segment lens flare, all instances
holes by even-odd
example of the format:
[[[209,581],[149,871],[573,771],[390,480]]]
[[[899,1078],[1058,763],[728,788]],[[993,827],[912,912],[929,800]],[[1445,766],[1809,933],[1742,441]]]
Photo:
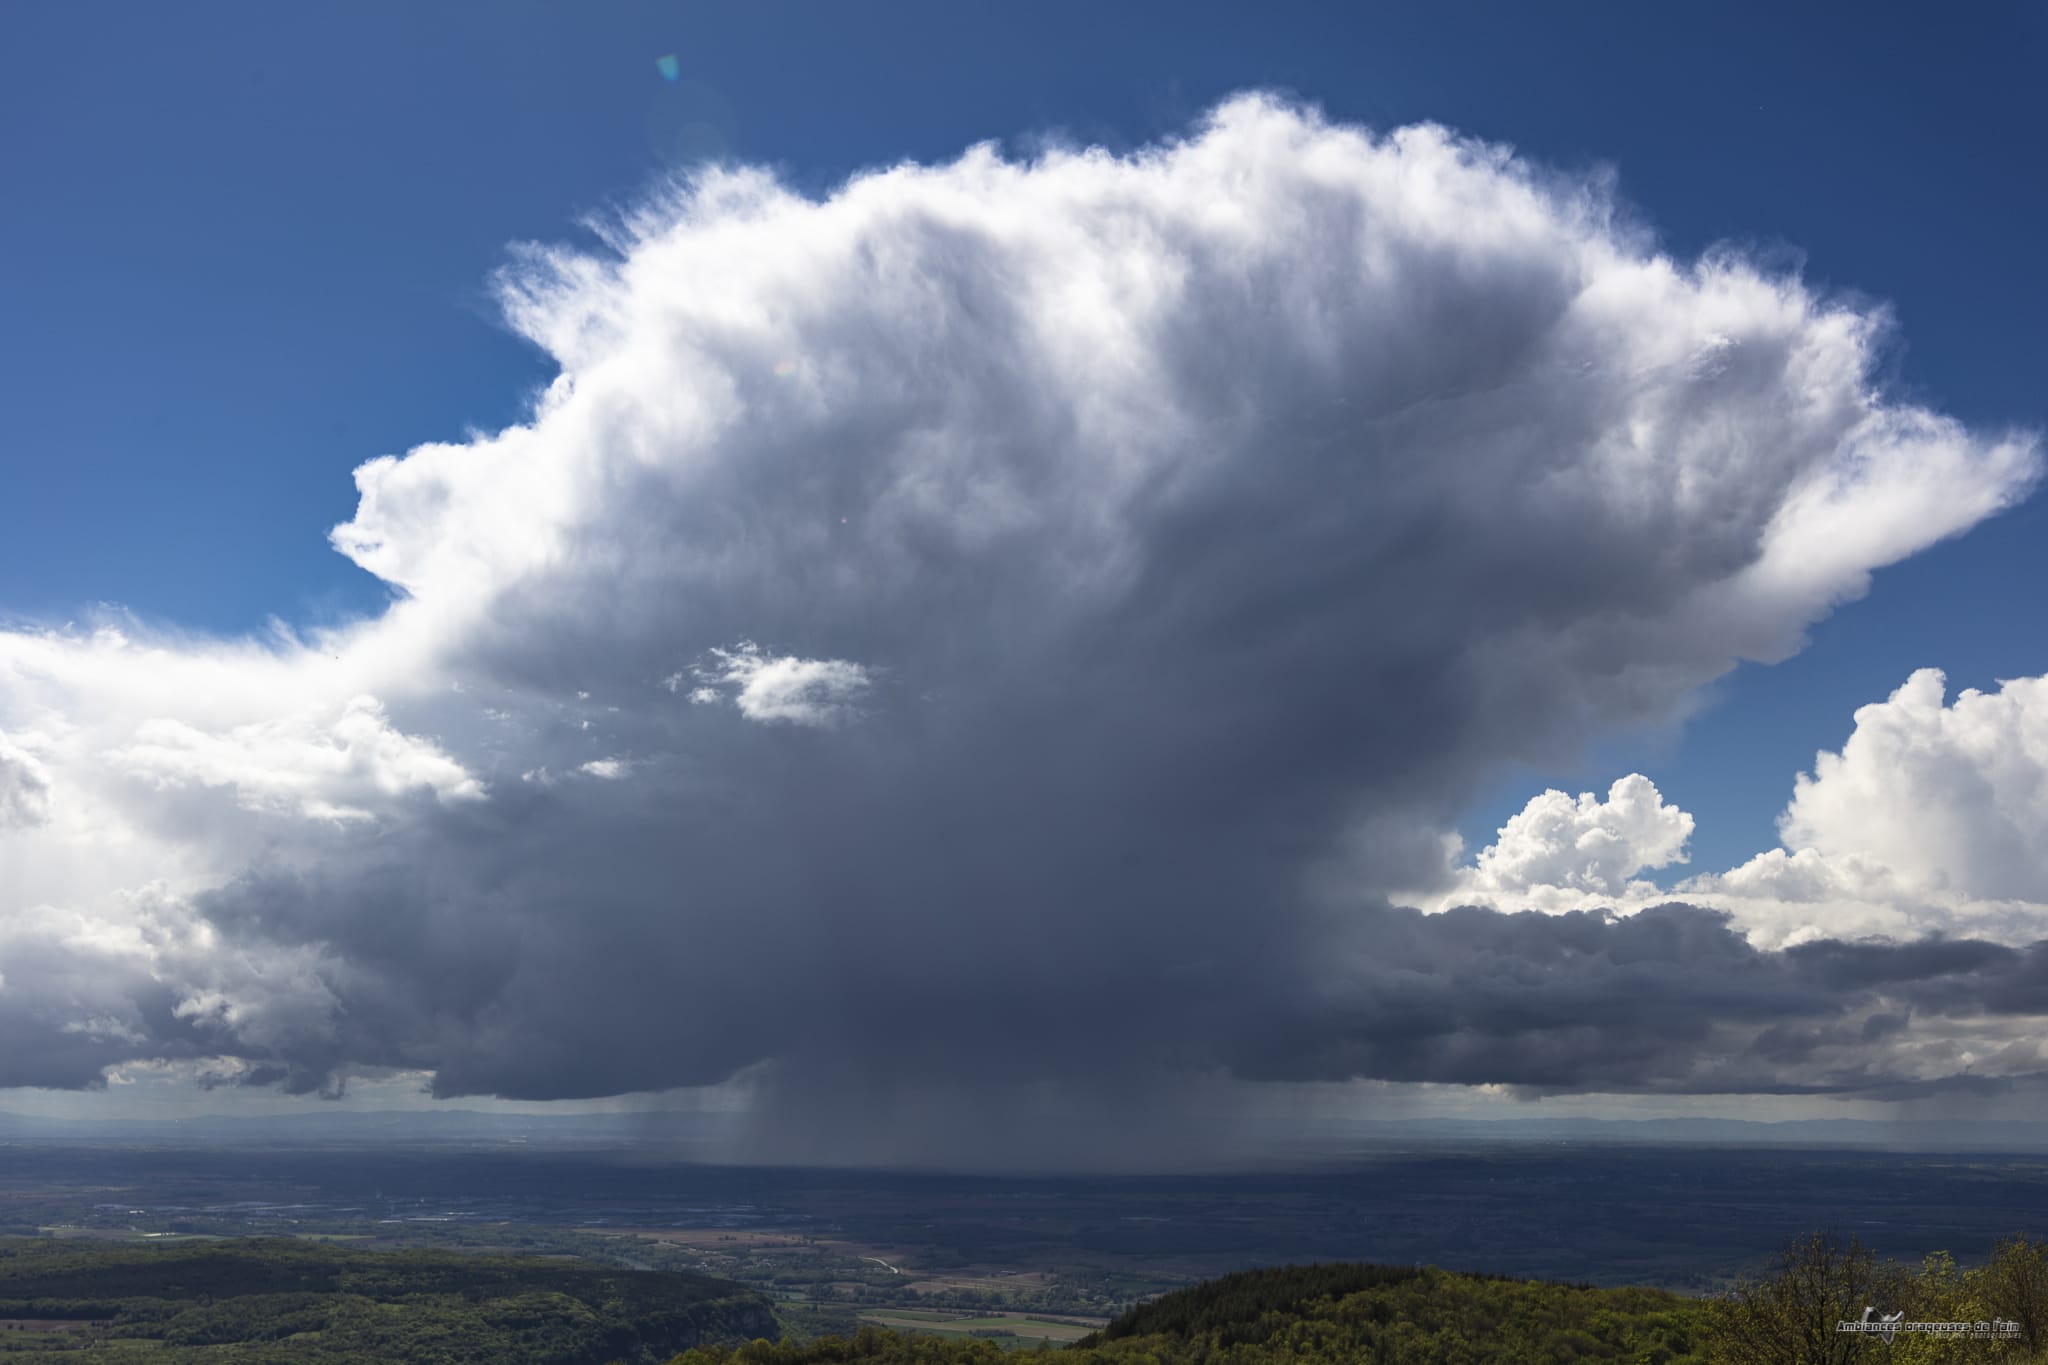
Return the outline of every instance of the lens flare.
[[[680,66],[676,54],[668,54],[659,57],[655,63],[659,72],[665,81],[672,84],[676,83],[680,77]]]

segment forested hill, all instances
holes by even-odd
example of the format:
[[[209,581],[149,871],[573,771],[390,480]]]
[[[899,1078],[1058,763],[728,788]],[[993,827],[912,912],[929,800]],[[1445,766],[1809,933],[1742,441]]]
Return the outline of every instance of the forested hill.
[[[1531,1365],[1535,1362],[1624,1362],[1628,1365],[1702,1365],[1706,1327],[1702,1302],[1657,1290],[1596,1288],[1402,1267],[1331,1265],[1242,1272],[1180,1291],[1133,1310],[1099,1334],[1062,1351],[1024,1357],[1071,1365],[1255,1365],[1282,1362],[1406,1365]],[[741,1348],[705,1346],[681,1355],[674,1365],[965,1365],[1019,1360],[993,1342],[905,1336],[866,1328],[851,1339],[825,1338],[800,1346],[757,1342]]]
[[[379,1361],[426,1365],[594,1365],[665,1360],[701,1342],[777,1336],[772,1310],[762,1297],[730,1283],[701,1276],[623,1270],[568,1260],[423,1251],[370,1252],[293,1239],[212,1240],[143,1247],[14,1238],[0,1240],[0,1362],[92,1359],[104,1362],[300,1362],[317,1365]]]

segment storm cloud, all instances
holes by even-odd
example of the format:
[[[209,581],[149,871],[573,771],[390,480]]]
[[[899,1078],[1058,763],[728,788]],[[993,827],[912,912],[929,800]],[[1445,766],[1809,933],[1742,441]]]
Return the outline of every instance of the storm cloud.
[[[37,737],[32,769],[0,747],[0,805],[49,815],[0,821],[0,1084],[88,1085],[121,1058],[223,1056],[305,1091],[362,1068],[419,1072],[440,1096],[584,1097],[749,1079],[778,1132],[971,1133],[1002,1096],[1035,1095],[1042,1124],[1141,1109],[1185,1078],[1445,1080],[1545,1089],[1817,1090],[1921,1083],[1961,1068],[1947,1025],[2038,999],[2015,947],[1874,973],[1753,945],[1723,912],[1679,906],[1627,916],[1400,909],[1388,893],[1445,878],[1442,830],[1506,764],[1558,760],[1613,727],[1664,718],[1741,660],[1779,660],[1876,569],[1968,528],[2026,494],[2039,464],[2030,435],[1973,432],[1876,384],[1887,319],[1725,251],[1674,260],[1597,179],[1564,178],[1435,126],[1378,135],[1253,95],[1224,104],[1184,139],[1120,157],[1089,148],[884,169],[807,200],[756,168],[704,169],[604,227],[599,247],[522,248],[498,280],[508,319],[561,367],[524,424],[363,464],[358,509],[332,543],[395,592],[381,617],[308,639],[198,640],[132,621],[0,634],[0,727]],[[1673,859],[1686,834],[1649,793],[1617,787],[1611,811],[1555,811],[1607,843],[1587,888]],[[1551,865],[1536,854],[1495,871],[1527,881]]]

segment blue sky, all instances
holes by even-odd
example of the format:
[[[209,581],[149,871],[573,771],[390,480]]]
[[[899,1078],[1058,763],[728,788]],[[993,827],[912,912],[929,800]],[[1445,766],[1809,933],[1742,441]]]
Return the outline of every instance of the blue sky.
[[[1575,179],[1612,169],[1624,204],[1682,261],[1724,242],[1828,295],[1889,308],[1898,327],[1877,368],[1889,401],[1945,412],[1982,436],[2046,425],[2040,225],[2048,220],[2039,73],[2048,59],[2048,9],[1988,3],[1963,18],[1928,6],[1329,4],[607,4],[58,4],[33,0],[0,22],[0,396],[0,627],[63,623],[112,603],[161,628],[194,632],[193,668],[275,616],[305,632],[383,614],[393,590],[326,540],[357,512],[356,467],[434,441],[479,441],[527,417],[558,362],[503,321],[492,281],[520,241],[599,249],[580,222],[660,198],[659,183],[707,157],[768,166],[796,191],[822,199],[859,172],[902,162],[944,163],[991,139],[1016,158],[1052,142],[1128,151],[1181,136],[1232,93],[1257,88],[1374,130],[1433,120]],[[1797,773],[1850,737],[1853,714],[1932,666],[1957,690],[2048,673],[2048,631],[2037,588],[2048,568],[2048,501],[2039,496],[1877,574],[1870,595],[1821,619],[1803,652],[1708,684],[1689,720],[1602,738],[1566,767],[1491,773],[1455,819],[1471,851],[1545,786],[1598,790],[1636,770],[1697,819],[1687,871],[1729,869],[1772,846]],[[350,706],[333,733],[374,737],[440,802],[552,783],[563,769],[610,778],[659,766],[625,746],[485,773],[492,746],[417,698],[413,713]],[[809,658],[758,652],[737,634],[663,681],[767,719],[830,723],[870,681],[846,636]],[[244,750],[206,750],[217,774],[255,753],[298,754],[287,722],[213,717],[176,742],[119,750],[135,773],[230,733]],[[589,698],[549,661],[502,643],[448,675]],[[242,812],[289,806],[340,827],[367,814],[243,775]],[[35,739],[24,702],[27,773],[54,766],[62,737]],[[126,694],[102,708],[129,730],[163,720]],[[384,642],[373,675],[390,689],[401,647]],[[217,868],[246,856],[241,834],[219,836]],[[520,1093],[481,1070],[470,1093]],[[411,713],[447,750],[394,727]],[[180,812],[164,828],[216,830]],[[291,1066],[334,1061],[301,1048]]]
[[[232,631],[376,610],[383,587],[327,548],[323,533],[354,508],[349,471],[363,459],[514,420],[548,366],[498,323],[485,284],[511,241],[573,238],[578,217],[630,200],[683,148],[769,163],[818,191],[863,166],[947,157],[985,138],[1024,148],[1040,132],[1124,148],[1174,131],[1232,89],[1274,86],[1376,127],[1434,118],[1569,170],[1611,163],[1628,198],[1678,253],[1727,239],[1802,258],[1810,281],[1888,300],[1903,326],[1895,383],[1973,424],[2042,421],[2039,225],[2048,219],[2048,180],[2027,170],[2048,126],[2032,88],[2048,46],[2039,6],[1984,5],[1963,23],[1926,7],[1584,6],[618,4],[600,8],[520,2],[484,6],[18,5],[0,50],[0,171],[11,207],[0,214],[0,368],[6,376],[5,478],[17,518],[0,544],[0,610],[61,619],[98,600],[195,628]],[[1822,623],[1809,650],[1777,668],[1741,670],[1683,732],[1616,744],[1577,769],[1514,776],[1463,822],[1471,843],[1519,807],[1534,783],[1595,786],[1639,766],[1699,819],[1693,862],[1716,867],[1769,844],[1793,774],[1846,736],[1851,712],[1930,664],[1964,687],[2048,669],[2041,595],[2048,517],[2038,501],[1879,576],[1873,596]],[[655,62],[671,52],[682,80],[668,85]]]

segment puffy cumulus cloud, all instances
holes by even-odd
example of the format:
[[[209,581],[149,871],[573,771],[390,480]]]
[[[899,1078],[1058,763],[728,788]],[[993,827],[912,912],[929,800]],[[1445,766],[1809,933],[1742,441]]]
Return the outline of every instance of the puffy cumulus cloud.
[[[1971,898],[2048,901],[2048,765],[2048,678],[2009,680],[1993,695],[1967,689],[1945,706],[1946,680],[1939,670],[1921,669],[1884,702],[1857,710],[1854,730],[1841,752],[1818,754],[1814,773],[1801,775],[1780,827],[1786,845],[1831,860],[1880,862],[1908,884],[1928,891],[1952,891]]]
[[[744,716],[751,720],[813,726],[830,726],[855,715],[852,700],[872,682],[862,666],[845,660],[802,659],[795,656],[773,657],[750,640],[732,648],[715,648],[709,652],[713,662],[690,670],[700,684],[688,693],[693,702],[707,704],[723,700],[728,694]],[[684,675],[677,673],[663,681],[670,692],[681,691]]]
[[[1653,782],[1639,773],[1614,781],[1604,802],[1588,791],[1575,798],[1553,788],[1534,798],[1499,830],[1497,841],[1480,852],[1470,877],[1459,887],[1466,894],[1523,901],[1538,889],[1612,897],[1655,890],[1646,884],[1629,885],[1636,872],[1686,862],[1685,846],[1695,826],[1692,815],[1665,802]]]
[[[48,819],[51,783],[47,770],[34,755],[0,731],[0,831],[42,824]]]
[[[1792,940],[1828,934],[1969,933],[2022,945],[2048,933],[2048,860],[2040,836],[2048,827],[2048,678],[2008,680],[1993,694],[1968,689],[1947,703],[1945,677],[1936,669],[1922,669],[1884,700],[1856,710],[1852,734],[1839,752],[1818,753],[1813,773],[1800,775],[1779,824],[1782,844],[1735,868],[1682,883],[1685,893],[1735,908],[1760,936]]]
[[[1617,210],[1607,181],[1562,178],[1435,126],[1375,135],[1260,96],[1230,100],[1187,137],[1125,156],[1061,149],[1022,163],[983,146],[950,163],[865,173],[817,201],[754,169],[705,171],[605,229],[603,249],[525,248],[500,278],[508,318],[561,367],[526,423],[365,463],[337,548],[398,591],[382,617],[314,640],[212,641],[120,628],[0,635],[0,725],[37,732],[64,818],[8,836],[40,852],[33,877],[0,868],[1,916],[43,904],[123,927],[122,887],[162,878],[187,944],[94,979],[133,1037],[83,1060],[199,1047],[299,1085],[358,1066],[432,1073],[438,1093],[557,1098],[753,1078],[764,1123],[887,1151],[908,1130],[943,1144],[994,1073],[1024,1096],[1009,1132],[1111,1133],[1179,1076],[1379,1075],[1558,1086],[1772,1084],[1776,1055],[1800,1085],[1921,1080],[1892,1042],[1856,1073],[1851,1042],[1787,1039],[1740,1070],[1709,1059],[1778,1025],[1855,1032],[1878,998],[1847,986],[1818,1006],[1783,984],[1792,970],[1700,911],[1626,923],[1477,911],[1428,922],[1375,899],[1441,854],[1433,834],[1505,763],[1554,761],[1608,726],[1668,715],[1737,660],[1780,658],[1874,570],[2009,506],[2036,476],[2031,436],[1980,432],[1885,394],[1872,378],[1886,320],[1728,252],[1674,260]],[[1556,820],[1556,854],[1499,852],[1502,876],[1561,866],[1600,886],[1670,849],[1675,817],[1634,787]],[[1634,1058],[1603,1037],[1658,1012]],[[557,780],[624,756],[632,781]],[[276,752],[291,780],[266,785],[250,756]],[[354,696],[386,708],[335,733]],[[91,857],[79,819],[126,851]]]
[[[1820,752],[1812,772],[1796,775],[1792,797],[1779,822],[1782,844],[1730,869],[1692,876],[1676,883],[1674,892],[1692,903],[1725,911],[1753,941],[1765,945],[1864,937],[1965,936],[2024,948],[2048,937],[2048,858],[2039,845],[2048,824],[2048,678],[2009,679],[1993,694],[1967,689],[1949,703],[1943,674],[1923,668],[1883,701],[1857,709],[1852,733],[1839,752]],[[1597,905],[1627,914],[1670,898],[1650,882],[1625,880],[1636,870],[1680,860],[1693,817],[1665,803],[1648,779],[1634,774],[1614,784],[1607,803],[1551,791],[1536,797],[1500,831],[1500,838],[1425,900],[1435,909],[1464,902],[1557,910]]]

